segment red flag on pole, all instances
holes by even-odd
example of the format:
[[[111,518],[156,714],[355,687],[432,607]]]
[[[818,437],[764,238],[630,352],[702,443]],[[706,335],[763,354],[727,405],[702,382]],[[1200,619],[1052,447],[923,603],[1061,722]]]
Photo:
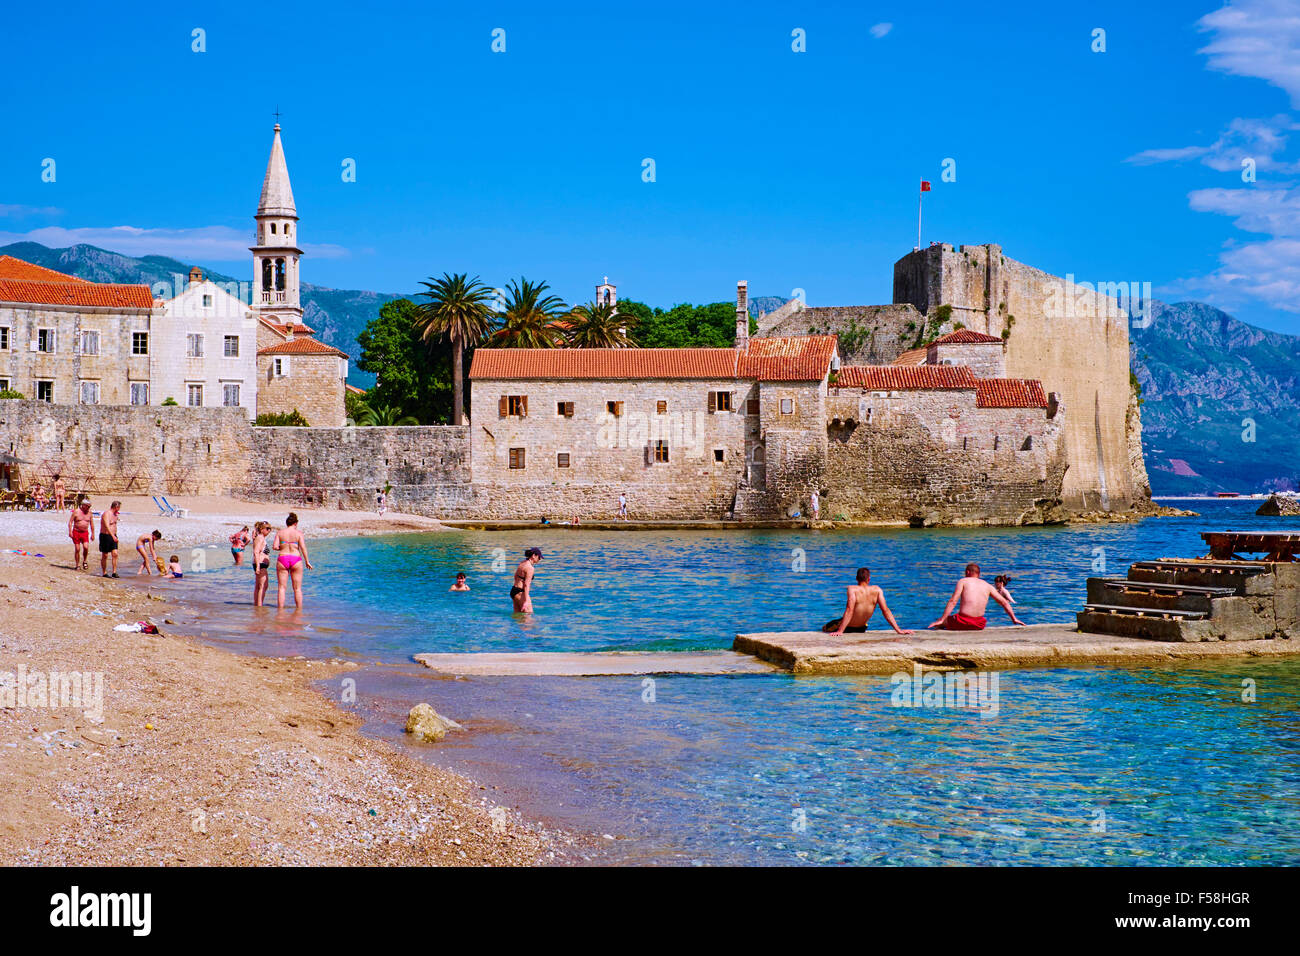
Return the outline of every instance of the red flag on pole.
[[[920,186],[920,191],[923,192],[927,191],[931,191],[931,182],[922,180]]]

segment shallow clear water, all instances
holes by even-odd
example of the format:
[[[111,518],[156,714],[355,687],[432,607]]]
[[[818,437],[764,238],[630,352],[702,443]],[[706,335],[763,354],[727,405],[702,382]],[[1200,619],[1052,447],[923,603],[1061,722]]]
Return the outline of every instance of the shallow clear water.
[[[903,626],[922,627],[938,615],[966,560],[979,560],[986,574],[1009,572],[1020,616],[1030,622],[1070,621],[1082,603],[1084,578],[1095,573],[1122,575],[1131,560],[1203,554],[1200,530],[1278,526],[1277,519],[1254,518],[1256,504],[1208,502],[1201,518],[1073,528],[855,532],[598,532],[551,528],[528,532],[409,535],[313,542],[305,613],[247,608],[251,573],[222,566],[184,581],[208,638],[274,654],[347,655],[382,664],[359,673],[357,706],[371,719],[370,730],[398,741],[405,709],[423,699],[472,728],[425,754],[501,787],[534,813],[617,837],[606,844],[612,859],[702,863],[1058,863],[1171,864],[1294,863],[1300,860],[1300,663],[1008,671],[1000,675],[996,717],[972,710],[894,707],[889,677],[837,678],[660,676],[650,689],[641,678],[436,678],[407,662],[422,651],[670,649],[727,648],[736,632],[816,627],[839,612],[855,567],[868,564]],[[524,546],[542,547],[531,620],[512,616],[506,591]],[[473,590],[465,595],[446,591],[457,569],[467,571]],[[1256,701],[1242,702],[1243,681],[1254,681]],[[228,552],[215,550],[208,564],[228,562]]]

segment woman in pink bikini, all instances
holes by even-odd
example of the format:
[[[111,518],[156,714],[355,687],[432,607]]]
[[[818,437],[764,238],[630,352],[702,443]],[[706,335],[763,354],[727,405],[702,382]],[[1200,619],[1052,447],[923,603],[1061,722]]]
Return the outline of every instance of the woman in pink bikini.
[[[314,569],[308,558],[305,538],[297,526],[299,517],[294,513],[290,513],[286,519],[286,527],[276,532],[272,545],[274,549],[280,552],[277,562],[277,575],[278,589],[277,608],[283,608],[285,603],[286,584],[291,577],[296,607],[300,610],[303,606],[302,587],[303,568]]]

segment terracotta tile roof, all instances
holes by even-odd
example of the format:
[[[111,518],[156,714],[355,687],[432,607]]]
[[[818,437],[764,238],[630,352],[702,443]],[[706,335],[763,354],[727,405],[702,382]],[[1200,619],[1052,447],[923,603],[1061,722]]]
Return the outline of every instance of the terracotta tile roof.
[[[924,347],[906,350],[889,364],[902,366],[921,365],[926,363],[928,349]]]
[[[86,280],[18,259],[8,255],[0,255],[0,279],[10,279],[84,283]]]
[[[261,322],[270,329],[283,336],[288,337],[294,334],[303,335],[309,335],[314,334],[318,331],[301,322],[291,326],[287,323],[280,323],[272,322],[264,318],[259,317]]]
[[[140,309],[152,309],[153,297],[148,285],[107,284],[78,281],[37,281],[0,278],[0,301],[47,305],[60,305]]]
[[[533,349],[507,348],[479,348],[474,351],[470,371],[471,379],[700,379],[729,379],[736,377],[737,351],[729,348],[618,348],[604,349],[582,348]]]
[[[1015,408],[1046,408],[1049,403],[1041,382],[1037,380],[1013,379],[994,379],[978,379],[977,396],[977,407]]]
[[[259,349],[258,356],[269,355],[332,355],[347,358],[347,354],[338,349],[310,337],[300,336],[288,341]]]
[[[827,375],[837,344],[837,337],[828,335],[807,335],[802,336],[762,337],[750,339],[747,350],[741,355],[738,373],[739,377],[765,381],[819,381]]]
[[[362,395],[366,395],[366,390],[347,383],[345,383],[345,392],[351,394]]]
[[[1001,343],[1002,339],[995,336],[985,334],[968,329],[959,329],[934,340],[930,345],[970,344],[983,343]]]
[[[834,384],[838,388],[852,388],[902,390],[972,389],[977,388],[977,380],[967,365],[922,365],[910,366],[888,365],[884,366],[846,366],[841,368]]]

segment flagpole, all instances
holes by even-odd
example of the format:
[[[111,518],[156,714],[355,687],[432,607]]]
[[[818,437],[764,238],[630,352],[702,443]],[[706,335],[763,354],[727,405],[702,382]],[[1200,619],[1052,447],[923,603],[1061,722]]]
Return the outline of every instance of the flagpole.
[[[918,187],[918,224],[917,243],[914,251],[919,251],[921,247],[922,223],[921,217],[922,215],[922,206],[923,190]]]

